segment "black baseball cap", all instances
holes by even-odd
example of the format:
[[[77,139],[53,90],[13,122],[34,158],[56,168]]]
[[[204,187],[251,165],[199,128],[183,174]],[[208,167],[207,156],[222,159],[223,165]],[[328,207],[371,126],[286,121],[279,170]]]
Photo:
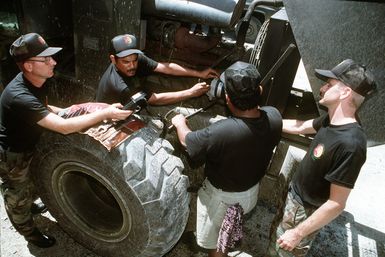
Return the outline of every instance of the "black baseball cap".
[[[11,56],[13,57],[16,62],[24,61],[32,57],[37,57],[35,56],[42,57],[51,56],[63,49],[60,47],[49,47],[43,37],[36,33],[29,33],[21,36],[13,42],[11,46],[9,51]]]
[[[345,85],[349,86],[352,90],[364,97],[374,92],[376,88],[376,83],[375,83],[373,74],[367,70],[365,66],[361,65],[350,59],[346,59],[340,63],[330,70],[315,69],[316,76],[322,80],[326,81],[331,78],[336,79],[342,81]]]
[[[220,76],[221,81],[224,81],[225,89],[227,94],[231,97],[242,98],[257,97],[261,94],[259,85],[261,81],[261,77],[255,66],[249,63],[237,61],[226,69]]]
[[[112,47],[110,52],[118,57],[124,57],[133,54],[143,54],[143,52],[138,49],[136,49],[137,47],[137,41],[135,35],[125,34],[124,35],[120,35],[116,36],[111,40],[111,45]]]

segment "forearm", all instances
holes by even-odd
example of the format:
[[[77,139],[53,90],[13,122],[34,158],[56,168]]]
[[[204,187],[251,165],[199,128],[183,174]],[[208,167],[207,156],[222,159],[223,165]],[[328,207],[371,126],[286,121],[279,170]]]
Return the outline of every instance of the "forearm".
[[[178,138],[181,144],[185,147],[186,147],[186,137],[189,132],[191,132],[191,131],[187,125],[185,124],[181,124],[176,128],[177,132]]]
[[[67,133],[71,133],[78,132],[93,126],[102,122],[107,119],[108,115],[104,112],[102,111],[98,111],[96,112],[90,113],[85,115],[74,117],[67,119],[66,120],[66,124],[64,125],[64,129],[66,129]]]
[[[50,111],[56,114],[57,114],[64,109],[62,108],[51,105],[49,105],[47,106]]]
[[[303,238],[320,229],[329,223],[341,214],[345,207],[336,201],[329,200],[322,205],[310,216],[306,220],[301,223],[295,228],[294,227],[295,232],[299,234],[301,238]]]
[[[171,104],[182,101],[188,99],[191,95],[189,89],[184,90],[175,92],[153,93],[150,98],[149,97],[148,103],[152,105],[164,105]]]
[[[290,119],[283,119],[283,124],[282,131],[289,134],[311,134],[316,132],[314,128],[313,127],[313,120],[302,121],[298,120]]]
[[[63,134],[68,134],[76,132],[81,131],[92,126],[101,122],[106,119],[107,115],[105,111],[101,110],[102,111],[98,111],[84,115],[73,117],[66,119],[60,117],[55,114],[51,113],[46,117],[38,122],[39,125],[50,130]]]
[[[188,133],[192,131],[190,129],[187,125],[187,121],[185,117],[181,114],[176,114],[171,120],[171,121],[177,132],[177,135],[179,140],[182,145],[186,147],[186,142],[185,140]]]
[[[162,66],[160,71],[165,74],[177,76],[196,77],[202,77],[201,72],[185,67],[175,63],[162,63]]]

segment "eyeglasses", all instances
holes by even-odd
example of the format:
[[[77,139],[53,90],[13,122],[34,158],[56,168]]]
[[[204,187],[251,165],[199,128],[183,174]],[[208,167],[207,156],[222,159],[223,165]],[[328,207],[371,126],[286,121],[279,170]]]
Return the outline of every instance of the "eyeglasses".
[[[53,60],[52,56],[48,56],[44,57],[44,59],[29,59],[26,61],[41,62],[47,64],[45,65],[51,64],[49,63]]]

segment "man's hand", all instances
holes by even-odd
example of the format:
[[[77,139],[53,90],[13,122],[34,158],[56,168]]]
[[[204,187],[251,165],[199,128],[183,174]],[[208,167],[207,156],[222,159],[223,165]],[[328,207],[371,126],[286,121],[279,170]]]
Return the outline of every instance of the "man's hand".
[[[206,93],[210,88],[210,86],[204,82],[199,82],[189,89],[189,93],[190,97],[197,97],[202,95]]]
[[[281,248],[287,251],[291,251],[299,244],[303,237],[297,232],[295,228],[294,229],[290,229],[285,232],[277,241],[277,243],[279,246]]]
[[[204,79],[217,78],[220,76],[218,72],[211,68],[208,68],[200,72],[201,74],[200,73],[200,78]]]
[[[186,122],[186,118],[181,114],[179,114],[174,117],[173,117],[171,121],[177,131],[178,138],[181,144],[186,147],[186,141],[185,143],[186,135],[191,131],[187,125]]]
[[[173,117],[171,121],[173,125],[177,128],[181,126],[182,125],[186,125],[186,120],[185,116],[184,116],[181,114],[177,114],[177,115]]]
[[[102,110],[105,111],[106,119],[123,120],[125,119],[133,113],[133,111],[131,110],[124,110],[120,109],[123,107],[120,103],[116,103],[111,105],[105,109]]]

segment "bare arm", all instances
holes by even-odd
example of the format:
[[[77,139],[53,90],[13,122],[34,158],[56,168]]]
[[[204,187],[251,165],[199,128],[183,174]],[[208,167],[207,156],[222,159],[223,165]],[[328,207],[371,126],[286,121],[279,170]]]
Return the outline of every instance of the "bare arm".
[[[312,134],[316,133],[316,131],[313,127],[313,119],[304,121],[289,119],[284,119],[283,122],[283,132],[291,134]]]
[[[66,119],[59,116],[54,113],[50,113],[45,117],[38,122],[38,125],[50,130],[63,134],[69,134],[75,132],[81,131],[98,123],[104,120],[111,119],[123,120],[133,113],[129,110],[122,110],[115,107],[120,105],[112,105],[107,108],[83,115]]]
[[[277,241],[280,247],[286,250],[291,251],[298,245],[303,238],[307,236],[313,232],[318,230],[328,224],[338,216],[341,214],[345,207],[346,202],[351,191],[351,189],[333,184],[331,184],[330,192],[330,196],[328,200],[322,205],[310,216],[296,227],[292,229],[287,230]]]
[[[172,118],[172,123],[175,127],[177,131],[178,138],[181,144],[185,147],[186,147],[186,143],[185,141],[186,135],[192,130],[187,126],[186,122],[186,118],[181,114],[179,114]]]
[[[63,110],[63,108],[58,107],[50,105],[47,106],[50,111],[56,114]]]
[[[149,97],[148,103],[154,105],[161,105],[170,104],[185,100],[194,97],[200,96],[207,92],[209,90],[209,86],[205,82],[201,82],[196,84],[192,87],[188,89],[174,92],[157,93],[153,93],[150,98]]]
[[[181,65],[174,63],[162,63],[160,61],[155,69],[155,72],[157,72],[170,75],[179,76],[195,77],[205,79],[219,77],[219,76],[218,72],[210,68],[200,71],[181,66]]]

